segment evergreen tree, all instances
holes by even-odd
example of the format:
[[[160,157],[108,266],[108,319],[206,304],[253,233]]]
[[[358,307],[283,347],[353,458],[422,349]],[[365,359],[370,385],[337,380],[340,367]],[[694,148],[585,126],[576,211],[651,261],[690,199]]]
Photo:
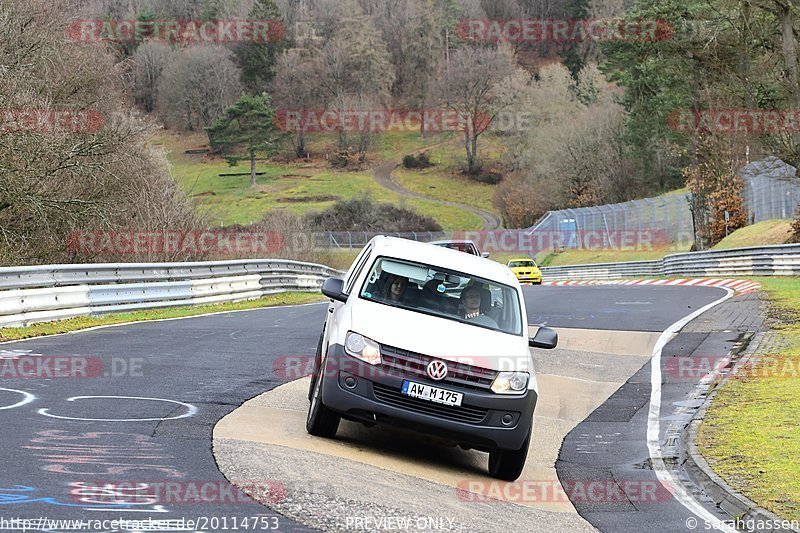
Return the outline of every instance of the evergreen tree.
[[[215,149],[220,150],[232,167],[239,161],[249,159],[251,166],[251,185],[256,186],[256,159],[259,154],[270,155],[275,153],[277,138],[275,128],[275,110],[271,104],[271,99],[268,94],[264,93],[256,96],[244,95],[232,106],[227,110],[224,116],[216,120],[212,126],[206,128],[210,145]],[[240,155],[242,150],[246,151],[246,156]]]
[[[569,42],[562,54],[565,66],[569,69],[574,79],[578,80],[578,75],[585,65],[585,59],[587,51],[584,43],[576,42]],[[589,7],[590,0],[568,0],[565,9],[565,14],[567,19],[574,23],[580,20],[586,19],[589,15]]]
[[[276,59],[286,44],[282,41],[284,32],[275,32],[272,28],[277,28],[282,22],[282,15],[274,0],[257,0],[249,14],[249,20],[270,21],[270,42],[253,41],[239,43],[234,50],[236,61],[242,72],[241,81],[246,90],[252,94],[259,94],[268,89],[269,85],[273,78]]]

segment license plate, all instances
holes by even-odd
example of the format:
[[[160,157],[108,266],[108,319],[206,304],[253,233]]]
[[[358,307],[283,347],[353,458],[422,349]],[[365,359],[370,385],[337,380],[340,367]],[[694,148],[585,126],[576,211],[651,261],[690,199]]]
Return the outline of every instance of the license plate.
[[[413,382],[405,380],[402,387],[402,393],[411,397],[425,400],[441,404],[453,406],[460,406],[463,399],[463,394],[423,384]]]

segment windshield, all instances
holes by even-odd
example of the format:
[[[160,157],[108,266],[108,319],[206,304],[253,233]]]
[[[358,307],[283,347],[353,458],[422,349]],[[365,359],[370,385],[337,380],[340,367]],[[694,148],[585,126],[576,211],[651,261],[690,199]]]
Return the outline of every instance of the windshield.
[[[531,268],[536,267],[536,266],[535,262],[531,261],[512,261],[507,265],[511,268]]]
[[[522,335],[522,320],[518,295],[512,287],[469,275],[428,265],[386,258],[378,258],[373,266],[362,287],[361,298],[414,311],[515,335]]]

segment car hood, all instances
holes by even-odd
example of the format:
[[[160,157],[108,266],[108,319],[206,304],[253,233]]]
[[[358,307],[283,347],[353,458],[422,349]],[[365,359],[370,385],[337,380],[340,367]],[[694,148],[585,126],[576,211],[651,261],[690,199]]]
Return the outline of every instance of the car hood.
[[[499,371],[533,371],[527,337],[511,335],[472,325],[367,301],[360,301],[351,308],[353,330],[382,344],[451,361],[464,363]]]

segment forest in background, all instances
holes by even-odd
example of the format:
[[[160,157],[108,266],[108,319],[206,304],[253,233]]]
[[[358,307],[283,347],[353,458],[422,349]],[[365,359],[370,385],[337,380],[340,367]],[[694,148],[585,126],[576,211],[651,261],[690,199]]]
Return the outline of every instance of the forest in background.
[[[0,260],[7,264],[64,261],[72,259],[64,244],[74,231],[121,228],[194,230],[205,225],[171,177],[163,152],[149,142],[157,128],[196,133],[214,125],[242,96],[268,94],[272,109],[453,109],[479,117],[525,117],[524,127],[503,127],[504,121],[468,133],[463,152],[463,173],[478,176],[485,171],[481,148],[486,136],[498,138],[508,148],[498,166],[502,179],[495,187],[494,203],[509,228],[530,226],[547,210],[622,201],[689,186],[701,248],[718,240],[715,228],[724,213],[743,219],[736,169],[748,160],[771,154],[797,165],[799,139],[795,130],[729,133],[706,127],[674,128],[675,113],[697,114],[714,109],[793,110],[800,99],[797,48],[797,8],[789,1],[645,0],[627,1],[565,0],[542,1],[420,0],[94,0],[6,0],[0,8],[0,109],[93,109],[106,117],[104,128],[93,132],[3,134],[0,138]],[[245,42],[199,46],[178,42],[70,42],[69,25],[84,19],[153,21],[168,20],[265,19],[280,20],[286,34],[272,43]],[[464,20],[556,19],[573,20],[616,17],[630,21],[659,20],[671,30],[654,39],[565,42],[475,42],[465,38],[458,25]],[[328,157],[346,166],[364,164],[376,141],[371,133],[341,131]],[[283,158],[302,158],[309,153],[305,132],[297,132],[279,146]],[[263,157],[274,155],[274,149],[263,149]]]

